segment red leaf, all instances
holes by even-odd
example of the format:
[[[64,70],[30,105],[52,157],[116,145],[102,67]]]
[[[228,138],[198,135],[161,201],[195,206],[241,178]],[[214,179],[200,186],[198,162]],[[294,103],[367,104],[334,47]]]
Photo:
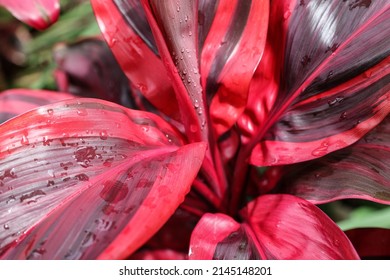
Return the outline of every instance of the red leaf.
[[[206,214],[199,222],[192,235],[189,255],[189,259],[355,259],[359,258],[349,240],[335,223],[313,204],[299,198],[288,195],[264,195],[249,203],[240,213],[243,223],[239,224],[230,217],[223,214]]]
[[[240,212],[241,216],[252,231],[258,242],[266,254],[268,259],[357,259],[358,256],[350,242],[338,226],[320,210],[312,204],[302,199],[288,195],[264,195],[251,202]]]
[[[356,198],[374,201],[380,203],[390,204],[390,117],[387,117],[380,125],[366,135],[358,142],[351,146],[335,152],[316,160],[305,163],[289,166],[284,171],[285,175],[275,191],[279,193],[288,193],[301,197],[314,203],[325,203],[331,201],[348,198]]]
[[[250,82],[257,66],[262,56],[266,38],[268,23],[269,5],[268,1],[243,1],[223,1],[215,5],[215,14],[208,14],[214,10],[208,11],[200,10],[199,12],[205,14],[204,18],[211,15],[212,22],[207,31],[207,35],[201,49],[201,73],[202,85],[204,86],[208,100],[211,100],[210,109],[211,120],[218,136],[224,133],[235,123],[239,116],[243,113],[247,100]],[[209,9],[209,6],[203,7]]]
[[[232,218],[226,215],[220,213],[218,214],[205,214],[198,223],[195,229],[192,234],[190,243],[189,256],[189,260],[204,259],[213,259],[218,243],[222,241],[227,238],[231,234],[235,232],[240,229],[240,224],[238,223]]]
[[[186,134],[190,141],[207,141],[209,137],[208,133],[207,118],[207,113],[201,87],[197,45],[197,25],[198,7],[196,1],[158,1],[154,0],[150,1],[142,1],[146,16],[148,20],[163,62],[172,81],[179,107],[182,121],[186,130]]]
[[[0,123],[25,112],[40,106],[48,104],[67,99],[71,99],[75,97],[70,94],[66,93],[54,92],[43,90],[12,89],[0,93]]]
[[[390,66],[390,4],[386,1],[365,2],[366,5],[360,5],[345,1],[273,1],[270,26],[277,21],[275,29],[281,32],[269,32],[270,36],[277,39],[269,39],[272,48],[275,44],[273,63],[284,63],[282,68],[271,66],[271,78],[268,83],[279,83],[277,97],[273,109],[259,129],[254,131],[252,142],[260,141],[252,153],[251,162],[257,165],[277,165],[294,163],[320,157],[350,145],[358,140],[371,129],[381,122],[390,111],[389,101],[390,89],[389,76]],[[264,90],[270,88],[266,83]],[[263,98],[261,92],[258,98]]]
[[[9,10],[15,17],[37,29],[45,29],[56,21],[59,15],[60,9],[60,5],[58,0],[33,0],[29,1],[17,0],[0,0],[0,6],[2,6]]]
[[[162,119],[150,113],[130,110],[112,103],[91,99],[76,99],[42,107],[15,118],[0,126],[0,167],[1,173],[0,182],[0,255],[4,258],[16,259],[23,258],[65,259],[124,258],[131,254],[150,238],[168,219],[183,200],[202,163],[205,151],[205,143],[197,143],[184,146],[180,135]]]
[[[346,231],[346,234],[356,249],[358,253],[361,258],[370,259],[382,259],[380,258],[388,259],[390,255],[390,229],[374,228],[360,228]]]
[[[162,112],[176,119],[179,119],[179,110],[172,86],[164,66],[154,48],[150,48],[151,44],[148,40],[154,39],[143,35],[144,33],[137,31],[145,26],[144,14],[140,5],[139,1],[111,1],[91,0],[92,6],[103,35],[122,69],[128,78],[133,84],[146,98],[150,102]],[[135,23],[131,22],[132,19],[142,23]],[[134,30],[134,24],[138,27]]]

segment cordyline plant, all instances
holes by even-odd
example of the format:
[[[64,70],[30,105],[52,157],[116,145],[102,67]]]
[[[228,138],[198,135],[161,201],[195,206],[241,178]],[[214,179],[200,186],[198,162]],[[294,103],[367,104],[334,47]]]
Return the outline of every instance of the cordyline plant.
[[[109,48],[99,39],[91,39],[58,49],[54,55],[58,65],[56,76],[60,90],[97,98],[76,98],[71,93],[25,90],[9,90],[1,94],[1,116],[5,122],[0,126],[0,257],[6,259],[119,259],[123,258],[158,259],[358,259],[359,255],[346,234],[315,205],[347,198],[357,198],[386,204],[390,202],[390,106],[390,2],[386,0],[353,0],[333,1],[311,0],[232,0],[228,1],[190,0],[91,0],[100,28]],[[0,4],[9,9],[15,16],[42,30],[57,19],[59,6],[57,1],[46,0],[24,1],[1,0]],[[372,237],[389,236],[388,230],[366,230],[362,233]],[[379,248],[374,243],[359,245],[365,253]],[[360,232],[353,232],[354,240],[363,240]],[[381,246],[381,255],[389,254],[389,248]]]

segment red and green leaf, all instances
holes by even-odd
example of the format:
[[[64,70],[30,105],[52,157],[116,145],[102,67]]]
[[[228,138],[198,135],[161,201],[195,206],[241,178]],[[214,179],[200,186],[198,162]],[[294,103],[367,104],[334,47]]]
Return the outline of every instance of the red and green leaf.
[[[45,29],[56,21],[59,15],[60,7],[59,0],[32,0],[28,1],[18,0],[0,0],[0,6],[2,6],[9,10],[15,17],[37,29]]]
[[[283,172],[285,174],[275,191],[279,193],[288,193],[301,197],[314,203],[323,203],[336,200],[348,198],[356,198],[374,201],[379,203],[390,204],[390,117],[387,117],[382,123],[366,135],[358,142],[351,146],[335,152],[321,158],[315,160],[286,167]]]
[[[240,213],[243,222],[240,224],[224,214],[207,214],[199,222],[192,235],[189,259],[355,259],[359,258],[350,241],[335,223],[314,205],[300,198],[288,195],[264,195],[249,203]]]
[[[202,163],[206,146],[202,143],[184,145],[180,134],[162,119],[150,113],[130,110],[115,104],[95,99],[75,99],[38,108],[0,125],[0,171],[0,254],[2,258],[13,259],[35,258],[50,259],[66,259],[125,258],[142,246],[168,219],[183,201]]]
[[[14,89],[0,93],[0,124],[11,118],[35,108],[55,102],[74,98],[74,96],[70,94],[66,93],[54,92],[42,90],[15,89]]]
[[[279,85],[275,103],[266,120],[258,130],[254,131],[252,141],[257,144],[251,156],[251,163],[263,166],[289,164],[317,158],[350,145],[358,140],[384,119],[389,112],[390,78],[390,4],[386,1],[290,1],[278,0],[272,4],[270,26],[275,23],[273,29],[280,32],[269,32],[270,48],[275,46],[273,60],[276,65],[282,63],[283,67],[271,66],[269,83]],[[267,90],[270,86],[264,85],[262,89]],[[260,90],[259,99],[264,95]]]

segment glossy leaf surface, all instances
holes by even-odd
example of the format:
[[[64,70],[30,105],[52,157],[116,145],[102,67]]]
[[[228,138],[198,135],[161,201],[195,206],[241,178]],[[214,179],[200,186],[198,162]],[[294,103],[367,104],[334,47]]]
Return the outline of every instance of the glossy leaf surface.
[[[314,203],[323,203],[335,200],[349,198],[357,198],[374,201],[381,203],[390,204],[390,117],[387,117],[382,123],[366,135],[358,142],[351,146],[335,152],[316,160],[305,163],[290,166],[284,169],[285,174],[275,192],[294,194]]]
[[[169,81],[167,73],[161,60],[155,48],[151,49],[142,32],[137,32],[139,28],[143,31],[146,20],[139,1],[113,1],[91,0],[92,5],[100,28],[104,37],[122,69],[128,78],[133,84],[152,104],[164,113],[176,119],[179,118],[179,109],[176,101],[171,82]],[[150,34],[146,37],[152,40],[151,32],[148,28]],[[137,26],[135,31],[132,26]]]
[[[206,214],[200,221],[192,234],[189,259],[355,259],[359,258],[350,242],[342,231],[324,213],[311,203],[296,197],[288,195],[264,195],[251,202],[240,212],[243,223],[239,224],[230,217],[222,214]]]
[[[267,120],[255,134],[254,138],[260,141],[252,153],[251,162],[257,165],[277,165],[294,163],[320,157],[352,144],[383,120],[390,111],[389,99],[390,89],[390,63],[390,4],[386,1],[280,1],[273,2],[271,16],[280,20],[278,32],[269,34],[278,38],[271,41],[283,47],[275,47],[275,63],[279,63],[278,58],[283,57],[281,70],[269,73],[275,77],[269,83],[276,81],[279,85],[277,96],[273,109],[269,114]]]
[[[9,119],[25,112],[32,109],[55,102],[74,98],[74,96],[70,94],[66,93],[54,92],[42,90],[15,89],[14,89],[0,93],[0,123],[4,122]]]
[[[233,125],[244,110],[247,100],[250,82],[257,66],[263,54],[266,38],[268,24],[269,6],[269,1],[200,1],[199,12],[199,26],[200,36],[206,36],[201,46],[201,74],[202,84],[206,92],[207,99],[210,104],[210,112],[212,123],[219,137]],[[209,28],[206,19],[211,20]]]
[[[2,258],[15,259],[66,259],[125,258],[147,241],[168,219],[184,199],[201,165],[205,151],[205,145],[201,143],[182,146],[181,136],[166,122],[153,114],[130,110],[115,104],[95,99],[75,99],[38,108],[5,123],[0,128],[1,141],[0,160],[0,254]]]
[[[2,6],[9,10],[15,17],[37,29],[45,29],[56,21],[59,15],[60,7],[59,0],[32,0],[28,1],[18,0],[0,0],[0,6]]]

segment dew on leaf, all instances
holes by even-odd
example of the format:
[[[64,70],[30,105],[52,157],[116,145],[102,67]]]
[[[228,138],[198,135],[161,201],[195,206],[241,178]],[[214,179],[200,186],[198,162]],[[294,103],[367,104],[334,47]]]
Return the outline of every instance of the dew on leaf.
[[[109,203],[113,203],[114,204],[125,199],[129,191],[128,187],[122,182],[117,180],[118,181],[107,181],[104,185],[103,189],[100,193],[100,197],[104,200]]]
[[[87,116],[88,114],[87,110],[85,109],[80,108],[78,109],[77,110],[77,114],[80,116]]]
[[[107,140],[108,136],[107,131],[103,130],[105,131],[101,131],[99,135],[100,135],[100,139],[105,140]]]
[[[342,101],[343,103],[344,97],[340,96],[336,97],[336,98],[332,100],[328,100],[328,103],[329,107],[330,107],[340,104]]]
[[[22,145],[29,145],[29,138],[28,140],[27,136],[23,135],[21,141],[20,141]]]
[[[36,190],[32,192],[31,193],[22,195],[20,198],[20,202],[23,202],[28,199],[35,198],[37,196],[42,196],[47,194],[41,190]]]
[[[75,178],[80,181],[89,181],[89,178],[86,174],[82,173],[80,174],[75,175]]]
[[[5,230],[9,230],[10,228],[8,224],[4,224],[3,227]]]

